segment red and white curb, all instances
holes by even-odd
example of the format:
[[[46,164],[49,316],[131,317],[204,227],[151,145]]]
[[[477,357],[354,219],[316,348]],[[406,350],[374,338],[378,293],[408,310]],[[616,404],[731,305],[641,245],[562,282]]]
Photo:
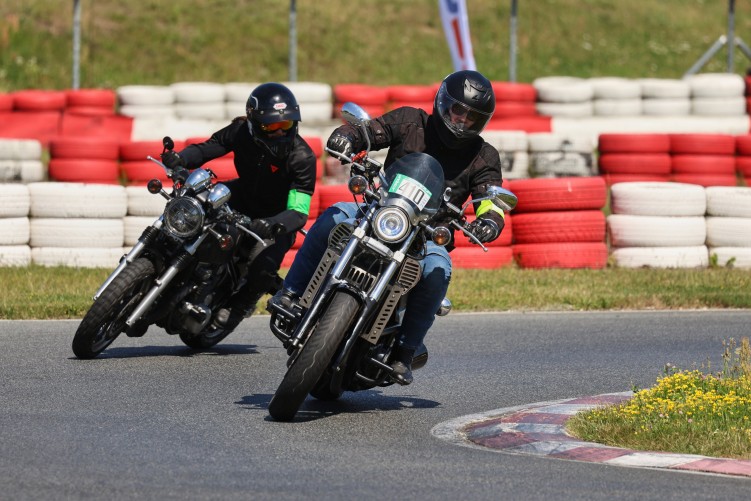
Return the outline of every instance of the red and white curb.
[[[751,477],[751,460],[736,460],[684,454],[638,451],[582,441],[567,434],[565,430],[565,421],[578,412],[605,405],[619,403],[631,398],[633,392],[622,392],[579,398],[542,402],[514,407],[503,408],[476,414],[467,415],[436,425],[430,432],[436,437],[461,446],[514,454],[525,454],[620,466],[669,469],[679,471],[708,473]]]

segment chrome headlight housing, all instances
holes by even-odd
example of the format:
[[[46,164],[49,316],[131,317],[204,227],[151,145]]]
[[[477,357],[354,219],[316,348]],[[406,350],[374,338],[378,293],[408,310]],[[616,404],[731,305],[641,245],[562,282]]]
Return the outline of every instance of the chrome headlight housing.
[[[387,243],[397,243],[405,239],[411,228],[411,225],[408,216],[405,211],[398,207],[392,206],[380,208],[373,219],[373,229],[376,236],[383,241]]]
[[[171,200],[166,204],[164,214],[164,222],[167,229],[171,234],[181,238],[188,238],[197,235],[202,230],[205,217],[205,212],[198,200],[188,197],[179,197]]]

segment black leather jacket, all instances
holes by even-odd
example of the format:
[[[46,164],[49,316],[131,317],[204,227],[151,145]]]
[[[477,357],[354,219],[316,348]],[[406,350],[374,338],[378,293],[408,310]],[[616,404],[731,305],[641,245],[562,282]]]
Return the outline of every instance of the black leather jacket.
[[[471,195],[476,197],[484,194],[488,185],[502,185],[502,173],[499,152],[479,136],[469,141],[460,149],[450,149],[440,141],[436,127],[443,125],[434,123],[440,118],[428,114],[423,110],[411,107],[400,107],[370,121],[368,128],[372,150],[389,149],[385,163],[386,168],[399,158],[407,154],[417,152],[425,152],[438,160],[443,168],[447,186],[452,189],[451,203],[460,207]],[[353,142],[353,152],[360,151],[367,146],[359,128],[350,124],[346,124],[333,131],[351,138]],[[502,230],[504,223],[503,219],[498,213],[490,212],[482,216],[494,220]]]

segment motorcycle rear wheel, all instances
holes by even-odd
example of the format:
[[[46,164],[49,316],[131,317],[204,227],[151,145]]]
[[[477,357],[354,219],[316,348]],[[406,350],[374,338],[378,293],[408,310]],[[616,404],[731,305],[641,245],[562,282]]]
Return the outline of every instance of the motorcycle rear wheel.
[[[269,413],[274,420],[281,421],[288,421],[292,420],[305,399],[324,373],[345,336],[350,325],[358,309],[358,301],[352,296],[343,292],[338,292],[332,300],[329,306],[297,358],[289,368],[269,405]]]
[[[122,271],[102,293],[92,305],[82,320],[74,336],[72,343],[72,349],[76,357],[83,359],[91,359],[96,357],[116,339],[118,335],[126,329],[125,321],[149,289],[156,273],[154,265],[151,261],[145,258],[140,258],[127,265]]]
[[[193,335],[182,333],[179,335],[184,344],[193,349],[207,349],[212,347],[227,337],[232,331],[232,330],[218,328],[210,331],[210,327],[206,327],[200,334]]]

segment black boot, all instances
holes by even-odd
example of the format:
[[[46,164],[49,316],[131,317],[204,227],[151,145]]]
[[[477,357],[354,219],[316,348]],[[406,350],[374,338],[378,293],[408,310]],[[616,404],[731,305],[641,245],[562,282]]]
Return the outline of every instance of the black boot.
[[[267,310],[271,312],[271,305],[282,308],[286,310],[291,310],[294,304],[296,304],[299,300],[299,296],[293,292],[286,288],[282,288],[269,299],[267,305]]]
[[[250,317],[255,310],[257,302],[262,293],[253,292],[249,294],[241,289],[231,298],[228,306],[219,310],[214,318],[214,324],[218,327],[226,330],[233,331],[241,322],[245,318]]]
[[[400,345],[395,348],[392,354],[392,360],[391,367],[394,372],[392,376],[395,382],[401,385],[410,385],[413,381],[413,377],[411,369],[411,364],[415,351],[415,349],[405,347]]]

